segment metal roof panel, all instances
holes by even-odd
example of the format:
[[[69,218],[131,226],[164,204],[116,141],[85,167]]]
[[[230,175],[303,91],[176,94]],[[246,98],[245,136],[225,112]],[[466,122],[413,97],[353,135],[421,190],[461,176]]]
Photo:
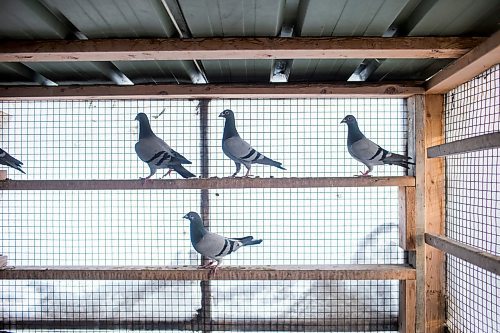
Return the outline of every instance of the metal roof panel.
[[[170,37],[176,35],[177,33],[167,13],[160,0],[88,0],[84,1],[74,0],[45,0],[48,4],[61,12],[75,27],[89,38],[123,38]]]
[[[89,84],[114,84],[111,80],[102,73],[101,69],[97,67],[91,62],[40,62],[36,63],[25,63],[25,65],[49,79],[59,84],[78,84],[82,85]]]
[[[241,82],[255,82],[268,83],[270,79],[270,75],[273,62],[272,60],[211,60],[209,61],[202,61],[203,66],[207,75],[209,82],[213,83],[230,82],[234,83]]]
[[[363,59],[295,59],[292,63],[289,79],[289,81],[303,82],[322,81],[346,81]]]
[[[408,1],[392,0],[373,0],[369,1],[355,0],[311,0],[301,2],[299,9],[298,24],[298,31],[301,36],[380,36],[386,31],[406,5]]]
[[[285,0],[184,0],[179,3],[184,14],[184,16],[194,38],[195,37],[208,37],[215,36],[219,37],[238,36],[275,36],[279,35],[282,25],[285,5]]]

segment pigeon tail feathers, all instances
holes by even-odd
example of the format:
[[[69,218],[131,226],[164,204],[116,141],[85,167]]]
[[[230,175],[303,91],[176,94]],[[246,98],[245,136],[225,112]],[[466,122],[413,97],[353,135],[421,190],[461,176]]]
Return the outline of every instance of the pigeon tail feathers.
[[[267,165],[273,166],[283,170],[287,170],[282,166],[282,163],[271,159],[264,156],[263,158],[253,161],[253,163]]]
[[[178,164],[180,165],[173,165],[172,168],[174,170],[180,175],[184,178],[191,178],[196,176],[193,174],[182,166],[182,165]]]
[[[408,161],[412,158],[410,157],[398,154],[393,153],[390,155],[383,159],[383,163],[386,164],[392,165],[396,165],[409,169],[409,165],[415,165],[415,163]]]

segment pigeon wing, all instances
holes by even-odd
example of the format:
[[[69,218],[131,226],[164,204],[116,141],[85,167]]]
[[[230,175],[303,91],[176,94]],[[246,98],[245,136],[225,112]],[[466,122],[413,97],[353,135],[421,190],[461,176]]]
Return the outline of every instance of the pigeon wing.
[[[247,165],[257,158],[261,156],[250,144],[238,136],[233,136],[223,141],[222,148],[224,153],[233,160]]]
[[[382,156],[386,155],[388,152],[367,138],[364,138],[355,142],[350,146],[348,148],[349,153],[357,160],[362,163],[366,165],[376,165],[383,164],[382,160]]]

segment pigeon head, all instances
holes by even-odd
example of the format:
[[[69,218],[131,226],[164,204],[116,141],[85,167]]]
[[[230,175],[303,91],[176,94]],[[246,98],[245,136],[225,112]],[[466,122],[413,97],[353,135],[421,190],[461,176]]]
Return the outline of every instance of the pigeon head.
[[[223,111],[219,114],[219,117],[227,118],[231,118],[230,117],[234,118],[234,114],[232,110],[228,109],[227,109]]]
[[[352,115],[348,115],[340,122],[342,123],[346,123],[348,125],[356,124],[357,126],[357,121],[355,117]]]
[[[147,115],[144,113],[138,113],[135,119],[135,120],[139,121],[139,139],[146,138],[153,136],[155,135],[152,131]]]
[[[149,120],[146,114],[144,113],[138,113],[136,117],[135,116],[135,120],[139,121],[140,123],[145,122],[149,123]]]
[[[191,221],[201,221],[201,218],[199,214],[195,212],[192,211],[183,216],[183,218],[187,219]]]

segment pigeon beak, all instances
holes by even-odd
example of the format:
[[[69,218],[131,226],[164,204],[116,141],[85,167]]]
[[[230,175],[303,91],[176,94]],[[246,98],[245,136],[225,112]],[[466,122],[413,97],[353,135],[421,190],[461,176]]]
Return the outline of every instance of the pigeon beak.
[[[188,216],[188,214],[187,214],[183,216],[183,218],[188,219],[189,219]]]
[[[344,118],[341,122],[341,124],[344,123],[346,123],[346,120]]]

